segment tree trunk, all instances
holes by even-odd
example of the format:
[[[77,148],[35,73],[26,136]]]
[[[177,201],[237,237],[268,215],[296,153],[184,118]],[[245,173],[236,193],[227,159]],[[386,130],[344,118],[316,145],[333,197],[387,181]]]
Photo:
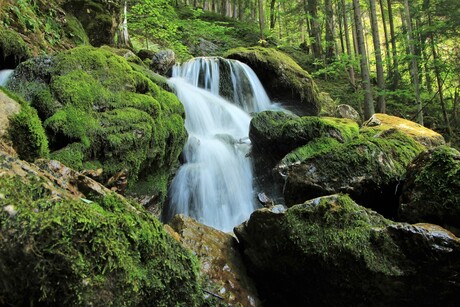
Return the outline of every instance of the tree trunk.
[[[417,122],[423,126],[423,106],[420,97],[419,74],[417,58],[416,57],[413,36],[412,24],[411,20],[410,9],[408,0],[404,0],[404,7],[406,23],[407,31],[407,35],[408,45],[410,52],[412,56],[411,65],[411,70],[412,80],[414,88],[416,98],[417,110],[418,111]]]
[[[311,46],[313,53],[314,57],[318,59],[321,58],[322,53],[321,40],[321,26],[319,22],[318,16],[317,5],[317,0],[307,0],[305,4],[305,12],[309,15],[310,25],[310,38]]]
[[[353,0],[354,14],[357,36],[358,44],[358,48],[360,56],[361,69],[362,85],[363,89],[365,93],[364,106],[364,116],[365,120],[369,119],[375,112],[373,102],[372,91],[370,81],[369,70],[368,68],[366,54],[362,22],[361,17],[361,10],[359,0]]]
[[[392,8],[391,1],[392,0],[387,0],[387,5],[389,21],[390,31],[390,38],[392,49],[392,54],[393,66],[391,72],[392,85],[390,89],[395,90],[398,88],[400,79],[399,66],[397,54],[396,38],[395,31]]]
[[[383,0],[379,0],[380,10],[381,8],[382,23],[384,32],[385,46],[385,58],[387,74],[392,71],[391,70],[391,62],[390,49],[390,45],[388,33],[386,18],[386,14],[385,13]]]
[[[376,63],[377,79],[377,84],[381,92],[377,96],[377,112],[382,113],[386,113],[386,107],[384,91],[385,89],[385,81],[383,67],[382,57],[381,53],[380,40],[377,17],[375,0],[370,0],[370,8],[372,35],[374,47]]]
[[[275,8],[276,0],[271,0],[270,3],[270,29],[274,29],[274,28],[276,24],[276,17]]]
[[[334,28],[335,30],[334,23],[334,13],[332,5],[332,0],[325,0],[324,2],[325,6],[326,28],[326,33],[325,37],[326,41],[326,47],[325,45],[326,50],[325,52],[326,62],[331,62],[335,56],[335,45]]]
[[[450,140],[453,134],[448,115],[447,110],[444,99],[443,90],[443,82],[441,78],[441,73],[439,67],[439,58],[436,49],[435,39],[433,31],[430,30],[430,44],[433,57],[434,65],[434,70],[438,88],[438,92],[444,120],[447,128],[448,136],[448,140]],[[431,17],[430,13],[428,13],[428,24],[431,29],[432,24]]]
[[[345,0],[341,0],[342,8],[342,15],[344,27],[344,33],[347,52],[347,53],[350,63],[348,67],[348,71],[350,80],[350,82],[355,90],[356,88],[355,72],[354,70],[353,63],[351,62],[354,58],[354,54],[352,50],[349,35],[348,24],[347,7],[345,3]]]
[[[262,0],[258,0],[259,6],[259,20],[260,32],[260,36],[261,40],[263,40],[265,39],[264,34],[265,23],[264,18],[265,17],[264,10],[264,1]]]

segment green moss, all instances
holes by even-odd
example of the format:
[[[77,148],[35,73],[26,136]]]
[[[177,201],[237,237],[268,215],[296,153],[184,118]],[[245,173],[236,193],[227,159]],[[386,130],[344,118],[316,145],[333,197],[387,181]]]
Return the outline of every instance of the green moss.
[[[54,114],[44,122],[44,126],[48,131],[54,145],[58,147],[62,137],[66,137],[66,141],[79,141],[86,147],[91,147],[91,136],[95,134],[95,131],[99,125],[97,121],[92,116],[81,109],[70,105],[68,105]]]
[[[35,105],[40,107],[50,141],[50,147],[54,150],[60,150],[54,156],[81,169],[86,161],[98,161],[102,164],[104,180],[123,170],[128,172],[130,186],[134,184],[141,174],[145,176],[159,169],[170,175],[170,167],[177,164],[178,158],[186,139],[184,124],[184,109],[175,95],[155,83],[155,75],[145,74],[146,70],[137,64],[128,63],[126,59],[113,53],[111,48],[94,48],[87,45],[60,53],[50,59],[31,60],[20,65],[17,70],[18,78],[12,88],[27,98]],[[78,147],[76,156],[73,160],[70,155],[76,149],[72,146]],[[65,149],[66,145],[72,148]]]
[[[31,55],[30,50],[25,43],[21,36],[17,33],[9,29],[4,28],[4,26],[0,25],[0,61],[1,67],[5,67],[14,68],[21,62],[32,56]]]
[[[64,32],[67,36],[70,39],[75,42],[76,45],[90,45],[88,36],[79,20],[74,16],[70,14],[66,14],[66,23],[64,26]]]
[[[363,266],[376,273],[397,276],[403,274],[393,263],[391,256],[395,251],[387,250],[383,251],[379,248],[382,244],[376,245],[376,240],[380,242],[391,242],[391,238],[388,234],[379,232],[379,228],[384,228],[392,223],[376,213],[359,206],[347,195],[339,195],[317,199],[291,208],[286,213],[287,227],[283,231],[289,234],[289,239],[297,244],[302,251],[307,254],[314,253],[330,265],[334,267],[346,266],[347,261],[363,262]],[[398,247],[394,244],[390,244],[394,249]]]
[[[457,235],[459,234],[460,224],[460,152],[448,146],[440,146],[421,154],[414,160],[408,170],[405,181],[400,207],[400,216],[403,220],[411,222],[424,222],[436,224],[449,228],[454,227],[452,230]]]
[[[292,164],[301,162],[307,159],[316,154],[320,155],[321,154],[340,144],[336,139],[328,137],[324,137],[317,139],[310,142],[308,144],[301,147],[297,148],[288,154],[281,160],[280,165],[284,167],[284,166],[288,166]]]
[[[149,214],[115,195],[108,195],[88,203],[75,199],[54,196],[37,177],[27,178],[27,183],[16,177],[4,176],[0,182],[0,193],[3,205],[12,209],[15,213],[11,215],[6,211],[0,212],[0,226],[2,237],[0,244],[0,273],[3,285],[0,290],[0,297],[3,303],[10,305],[89,305],[105,306],[122,304],[128,306],[146,306],[154,303],[158,306],[180,305],[197,306],[202,304],[202,295],[198,278],[199,269],[196,258],[186,251],[163,230],[163,226]]]
[[[278,156],[283,156],[293,150],[319,138],[333,138],[340,142],[348,142],[358,137],[359,133],[359,127],[357,123],[348,119],[331,118],[310,116],[301,117],[297,117],[280,112],[266,111],[256,115],[251,122],[250,131],[250,138],[254,145],[265,150],[269,150]]]
[[[11,140],[13,140],[14,147],[20,158],[28,161],[32,161],[37,158],[49,156],[48,140],[42,125],[41,121],[38,116],[36,110],[24,103],[21,106],[21,112],[11,118],[9,132]]]
[[[58,160],[67,166],[78,171],[85,169],[90,169],[82,166],[85,159],[86,154],[88,150],[82,143],[72,143],[59,150],[57,150],[51,153],[50,158],[54,160]]]
[[[56,98],[59,101],[64,105],[70,104],[88,112],[93,109],[93,106],[104,106],[110,98],[110,92],[105,88],[90,74],[82,70],[74,70],[64,75],[53,77],[50,84],[50,87]]]

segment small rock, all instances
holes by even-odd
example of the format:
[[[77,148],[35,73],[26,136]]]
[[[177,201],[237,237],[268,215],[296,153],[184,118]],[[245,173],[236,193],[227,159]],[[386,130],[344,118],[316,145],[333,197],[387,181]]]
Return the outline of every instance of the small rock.
[[[3,211],[7,212],[8,213],[10,217],[14,217],[17,213],[17,211],[15,207],[16,206],[10,205],[3,207]]]

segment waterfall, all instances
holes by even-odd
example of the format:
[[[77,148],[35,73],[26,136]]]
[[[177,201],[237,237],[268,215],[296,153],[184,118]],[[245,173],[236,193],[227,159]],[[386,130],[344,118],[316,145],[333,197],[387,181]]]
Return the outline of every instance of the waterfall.
[[[170,187],[169,205],[166,211],[166,219],[170,218],[174,215],[180,213],[193,217],[202,223],[224,231],[232,231],[233,227],[246,220],[256,207],[254,199],[252,162],[249,156],[250,146],[249,135],[250,113],[276,108],[270,101],[255,73],[246,65],[237,61],[218,58],[196,58],[180,66],[176,65],[173,69],[173,76],[169,81],[184,106],[186,115],[185,126],[189,136],[183,152],[184,163],[178,171]]]
[[[13,69],[7,69],[3,70],[0,70],[0,86],[6,86],[7,81],[8,81],[10,76],[11,76],[14,71]]]

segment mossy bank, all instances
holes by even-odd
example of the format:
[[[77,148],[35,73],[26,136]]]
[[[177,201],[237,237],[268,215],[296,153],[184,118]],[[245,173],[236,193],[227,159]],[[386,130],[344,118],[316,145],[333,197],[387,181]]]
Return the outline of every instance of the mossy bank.
[[[82,305],[105,306],[169,306],[173,305],[200,306],[203,299],[197,259],[181,246],[165,232],[161,223],[140,207],[113,193],[88,178],[84,179],[100,192],[96,195],[91,193],[81,194],[79,185],[73,186],[46,170],[0,152],[0,201],[2,209],[0,213],[0,278],[2,282],[0,289],[0,304],[14,306],[71,306]],[[64,174],[70,172],[64,168]]]

